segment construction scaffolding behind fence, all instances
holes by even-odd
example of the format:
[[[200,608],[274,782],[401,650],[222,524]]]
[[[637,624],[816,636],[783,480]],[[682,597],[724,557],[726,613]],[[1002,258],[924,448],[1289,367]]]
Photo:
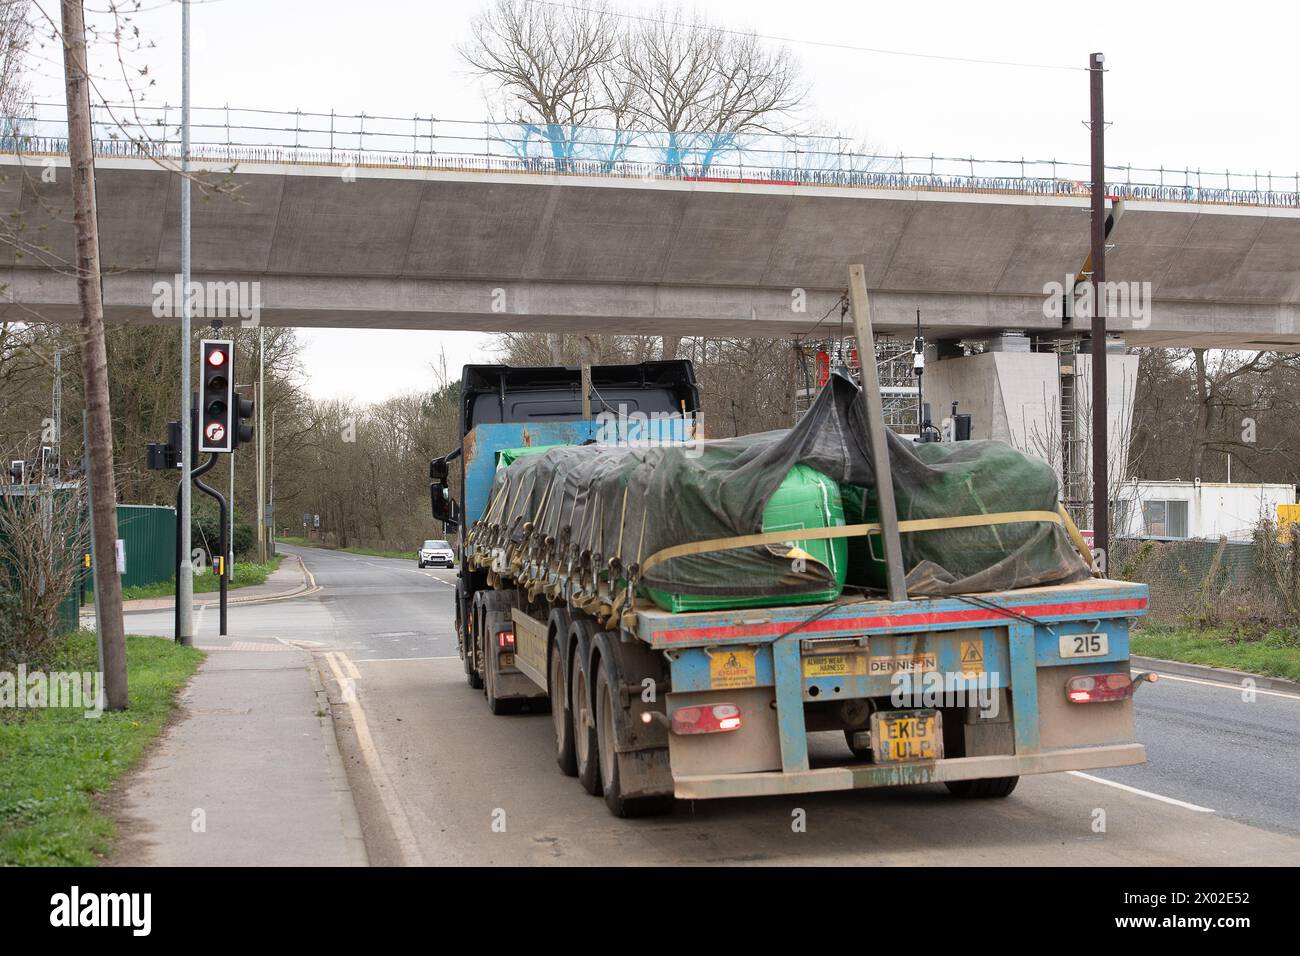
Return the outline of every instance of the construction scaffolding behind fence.
[[[912,341],[877,337],[875,350],[885,422],[888,427],[903,435],[914,436],[918,434],[917,384],[913,374]],[[808,409],[833,370],[844,370],[860,385],[860,366],[856,339],[850,336],[815,340],[795,339],[796,360],[795,417],[800,417]]]
[[[1057,467],[1063,504],[1078,527],[1091,527],[1091,495],[1089,451],[1090,403],[1087,396],[1079,393],[1079,363],[1090,360],[1088,354],[1080,351],[1080,337],[1073,336],[1059,339],[1036,338],[1033,343],[1033,351],[1055,353],[1058,359],[1057,433],[1049,438],[1055,447],[1049,450],[1057,457],[1053,464]]]

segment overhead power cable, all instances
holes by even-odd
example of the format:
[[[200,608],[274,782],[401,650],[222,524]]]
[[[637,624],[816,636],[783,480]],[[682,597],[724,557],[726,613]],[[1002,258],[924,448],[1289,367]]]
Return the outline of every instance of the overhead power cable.
[[[817,40],[766,34],[717,26],[708,26],[709,30],[719,33],[744,37],[754,36],[769,41],[880,55],[904,57],[980,65],[1035,69],[1075,71],[1087,71],[1088,67],[979,58],[870,47],[833,41]],[[629,13],[612,10],[603,10],[558,0],[525,0],[530,3],[556,8],[601,15],[607,15],[626,20],[671,25],[674,21],[644,14]]]

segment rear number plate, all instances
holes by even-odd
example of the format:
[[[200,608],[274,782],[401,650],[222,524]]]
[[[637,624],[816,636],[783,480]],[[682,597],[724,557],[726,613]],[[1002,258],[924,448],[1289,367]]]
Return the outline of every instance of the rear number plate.
[[[873,713],[871,717],[871,731],[875,763],[882,763],[937,760],[943,758],[942,730],[940,714],[934,710],[918,710],[914,711],[885,711]]]
[[[1104,633],[1088,633],[1084,634],[1062,635],[1059,638],[1059,657],[1064,658],[1082,658],[1106,656],[1109,652],[1108,635]]]

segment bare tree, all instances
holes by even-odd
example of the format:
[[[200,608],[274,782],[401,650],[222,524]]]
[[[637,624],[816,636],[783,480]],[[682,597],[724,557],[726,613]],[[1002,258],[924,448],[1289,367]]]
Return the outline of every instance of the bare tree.
[[[594,124],[610,109],[611,77],[601,73],[619,57],[620,45],[616,19],[602,3],[562,8],[530,4],[524,0],[498,0],[471,22],[472,41],[461,46],[459,52],[472,69],[495,84],[494,93],[504,98],[507,120],[540,127],[556,159],[571,159],[576,128]]]
[[[787,132],[807,93],[799,65],[786,47],[768,47],[755,35],[726,30],[675,6],[660,6],[654,15],[635,18],[625,26],[604,4],[564,7],[528,3],[523,0],[498,0],[471,25],[472,40],[459,49],[470,68],[491,82],[494,110],[523,125],[523,140],[515,148],[527,152],[527,135],[534,129],[548,142],[554,160],[582,158],[611,162],[622,159],[636,142],[649,138],[666,166],[696,165],[708,167],[744,133]]]
[[[24,58],[28,52],[33,30],[30,14],[30,0],[0,0],[0,115],[8,123],[25,115],[30,97],[30,85],[25,68]],[[12,129],[3,131],[12,135]]]
[[[1191,478],[1202,479],[1206,452],[1213,449],[1230,453],[1235,450],[1252,451],[1254,442],[1243,442],[1234,432],[1240,432],[1240,425],[1234,430],[1231,419],[1243,417],[1247,411],[1258,406],[1259,398],[1249,379],[1269,374],[1279,361],[1275,354],[1266,352],[1246,353],[1231,351],[1208,351],[1203,348],[1192,349],[1195,376],[1196,414],[1191,439]],[[1226,434],[1216,438],[1211,434],[1216,421],[1227,423]]]
[[[723,30],[697,14],[686,16],[680,8],[660,6],[656,15],[636,21],[624,43],[624,64],[633,94],[629,109],[643,127],[668,133],[666,163],[696,162],[707,167],[717,153],[734,145],[736,134],[747,132],[784,132],[808,93],[798,64],[786,47],[769,48],[755,35]]]
[[[80,559],[85,543],[79,487],[72,483],[56,484],[50,475],[33,474],[23,485],[11,486],[0,500],[0,667],[43,661],[50,656],[61,633],[60,606],[69,600],[80,566]],[[34,460],[36,448],[29,444],[5,447],[5,460],[11,455],[29,461]]]

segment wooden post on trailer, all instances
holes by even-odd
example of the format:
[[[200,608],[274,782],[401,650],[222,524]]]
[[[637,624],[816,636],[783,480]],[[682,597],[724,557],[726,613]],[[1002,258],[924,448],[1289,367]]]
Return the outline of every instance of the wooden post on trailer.
[[[858,344],[862,391],[865,406],[866,436],[875,475],[886,566],[889,597],[891,601],[907,601],[907,595],[892,477],[880,391],[864,266],[852,265],[849,269],[849,293],[855,333]]]

